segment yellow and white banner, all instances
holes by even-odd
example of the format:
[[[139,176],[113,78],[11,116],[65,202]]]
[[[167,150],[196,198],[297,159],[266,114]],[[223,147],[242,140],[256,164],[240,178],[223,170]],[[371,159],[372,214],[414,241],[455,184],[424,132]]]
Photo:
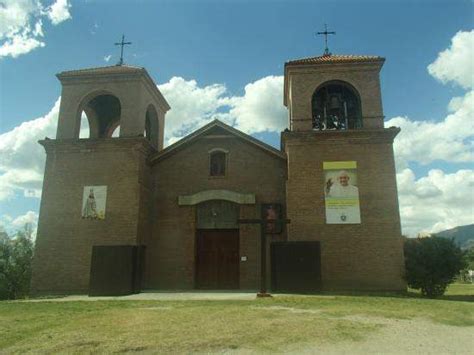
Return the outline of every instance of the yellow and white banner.
[[[359,197],[357,174],[357,161],[338,161],[336,162],[323,162],[323,168],[325,179],[325,184],[324,188],[325,194],[326,224],[361,224],[360,214]]]

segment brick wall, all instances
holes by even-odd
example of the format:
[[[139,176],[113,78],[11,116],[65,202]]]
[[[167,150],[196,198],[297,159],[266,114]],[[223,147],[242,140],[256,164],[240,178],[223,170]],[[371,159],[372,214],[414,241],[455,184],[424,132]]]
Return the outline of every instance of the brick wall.
[[[178,206],[178,195],[189,195],[206,190],[228,190],[240,193],[252,193],[256,195],[256,205],[240,205],[240,217],[245,218],[260,218],[260,203],[284,203],[285,197],[286,162],[285,160],[231,135],[208,135],[199,137],[189,144],[155,163],[153,167],[154,198],[152,212],[153,232],[147,243],[146,287],[150,289],[190,289],[194,287],[196,222],[196,206]],[[259,235],[260,231],[258,226],[245,225],[240,227],[240,256],[247,256],[247,261],[240,263],[240,289],[257,289],[259,280]],[[214,148],[221,148],[228,151],[227,177],[221,178],[209,177],[209,151]]]
[[[398,129],[373,129],[375,130],[286,132],[282,136],[288,157],[288,179],[286,187],[288,216],[292,221],[289,227],[289,240],[314,240],[321,241],[322,279],[324,289],[351,289],[402,290],[406,287],[402,277],[404,265],[394,161],[392,146],[393,139],[398,132]],[[324,183],[323,161],[357,161],[357,167],[361,220],[361,224],[342,225],[325,223]]]
[[[135,245],[149,233],[147,210],[148,204],[146,197],[150,193],[148,168],[145,163],[150,150],[149,143],[143,138],[114,138],[95,140],[48,140],[42,141],[47,153],[45,172],[33,267],[32,294],[51,293],[84,293],[88,291],[92,245]],[[81,219],[83,187],[97,185],[107,185],[106,220]]]

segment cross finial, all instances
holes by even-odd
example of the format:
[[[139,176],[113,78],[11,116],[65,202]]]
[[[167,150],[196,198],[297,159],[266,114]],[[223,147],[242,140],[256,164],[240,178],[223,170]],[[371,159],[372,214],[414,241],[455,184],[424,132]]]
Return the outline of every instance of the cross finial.
[[[325,37],[325,50],[324,55],[327,56],[331,55],[328,48],[328,35],[333,34],[335,35],[337,33],[333,31],[328,31],[327,24],[325,24],[325,31],[323,32],[317,32],[317,35],[324,35]]]
[[[121,53],[119,62],[116,64],[119,66],[123,65],[123,50],[125,45],[130,45],[133,43],[131,42],[125,42],[125,37],[126,36],[122,35],[122,39],[121,42],[117,43],[114,44],[116,45],[120,45],[121,47]]]

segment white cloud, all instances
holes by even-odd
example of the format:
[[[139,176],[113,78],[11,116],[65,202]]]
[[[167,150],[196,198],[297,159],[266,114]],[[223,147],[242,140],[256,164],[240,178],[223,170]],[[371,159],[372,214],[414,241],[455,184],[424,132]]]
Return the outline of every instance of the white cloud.
[[[18,216],[14,218],[9,215],[5,214],[0,217],[0,232],[4,231],[11,236],[15,235],[19,231],[25,231],[25,228],[28,228],[31,232],[31,236],[33,240],[36,238],[37,233],[38,213],[33,211],[29,211],[22,215]]]
[[[69,0],[58,0],[50,6],[47,12],[48,16],[54,26],[62,22],[72,18],[70,13],[69,10],[71,6],[68,1]]]
[[[224,114],[219,114],[219,111],[226,109],[231,102],[230,98],[226,96],[227,90],[225,86],[221,84],[216,84],[203,87],[199,87],[195,80],[186,80],[180,77],[173,77],[166,84],[159,85],[159,90],[164,94],[172,109],[167,113],[166,120],[166,125],[165,138],[169,143],[173,142],[214,119],[218,117],[228,122],[228,117]]]
[[[427,176],[417,179],[411,169],[403,169],[397,176],[400,206],[400,212],[404,233],[413,236],[421,232],[426,232],[430,233],[452,228],[456,226],[473,223],[474,215],[474,170],[460,170],[454,173],[447,174],[438,169],[431,169]]]
[[[246,86],[245,93],[242,97],[228,95],[226,87],[221,84],[217,84],[201,87],[193,80],[188,81],[179,77],[173,77],[170,81],[159,86],[172,108],[166,119],[166,139],[168,144],[175,141],[216,118],[226,122],[250,134],[265,131],[281,132],[283,126],[283,116],[281,110],[276,110],[275,105],[281,104],[281,89],[277,87],[282,77],[266,77]],[[13,198],[19,193],[26,197],[41,197],[41,187],[44,171],[45,153],[37,141],[46,137],[55,138],[60,99],[58,99],[51,111],[43,117],[24,122],[10,131],[0,135],[0,201]],[[80,137],[88,138],[87,125],[87,119],[83,116]],[[265,124],[258,124],[259,115],[265,120]]]
[[[36,212],[32,211],[28,211],[26,214],[19,216],[16,218],[11,222],[12,226],[19,228],[23,228],[26,224],[35,225],[36,225],[38,220],[38,215]]]
[[[105,55],[107,56],[103,56],[105,57],[103,58],[105,62],[109,62],[112,57],[112,55]]]
[[[428,66],[428,70],[431,75],[443,83],[452,82],[466,89],[473,88],[474,78],[474,30],[468,32],[460,31],[451,39],[451,47],[439,53],[437,60]]]
[[[473,161],[473,141],[474,91],[469,91],[463,96],[454,98],[449,102],[447,116],[439,121],[418,121],[400,116],[387,121],[386,126],[400,126],[402,130],[395,142],[395,152],[399,171],[398,180],[403,231],[408,234],[416,234],[422,230],[430,232],[472,222],[473,170],[464,170],[448,173],[432,168],[427,176],[417,177],[408,167],[410,162],[435,165],[440,161],[452,163],[467,163]],[[246,85],[242,96],[231,95],[224,84],[201,86],[194,80],[186,80],[180,77],[173,77],[170,81],[158,86],[172,108],[167,114],[165,136],[167,143],[172,143],[207,123],[217,118],[249,134],[266,131],[278,133],[287,126],[287,113],[282,104],[282,76],[268,76]],[[46,136],[55,137],[59,100],[49,114],[41,118],[26,122],[0,137],[0,183],[0,199],[11,198],[19,190],[26,196],[39,196],[44,166],[44,151],[35,141]],[[433,74],[457,82],[461,80],[452,74]]]
[[[8,0],[2,2],[0,5],[0,39],[4,38],[8,34],[12,32],[16,32],[20,29],[28,26],[32,17],[38,17],[41,13],[42,8],[39,1],[29,0]]]
[[[412,120],[407,117],[395,117],[386,122],[386,127],[394,126],[401,127],[401,132],[395,140],[394,146],[397,168],[400,172],[397,176],[402,227],[404,233],[413,236],[421,232],[435,232],[474,222],[473,206],[474,194],[474,170],[461,170],[448,174],[439,169],[431,169],[427,176],[417,178],[412,170],[408,168],[410,162],[433,166],[442,161],[450,163],[470,163],[474,161],[473,151],[474,145],[474,93],[472,89],[474,56],[474,31],[470,32],[458,32],[452,39],[451,47],[440,53],[435,61],[428,66],[429,73],[443,83],[452,82],[468,90],[464,96],[452,98],[447,107],[448,114],[444,119],[437,121],[420,121]]]
[[[67,0],[59,0],[46,9],[39,0],[7,0],[0,3],[0,58],[5,57],[10,57],[15,58],[21,55],[28,53],[37,48],[45,47],[43,25],[43,19],[50,19],[54,26],[70,18],[69,10],[70,6]]]
[[[282,105],[283,89],[283,76],[268,76],[245,86],[245,92],[244,96],[235,99],[233,107],[230,112],[231,116],[235,118],[236,128],[248,133],[252,133],[268,131],[273,132],[282,132],[288,125],[288,116],[286,108]]]
[[[11,36],[7,41],[6,39],[0,47],[0,58],[2,57],[11,56],[13,59],[23,54],[29,53],[31,51],[36,48],[45,46],[45,43],[41,41],[29,36],[29,34],[19,34]]]
[[[45,154],[43,148],[36,142],[46,137],[55,138],[60,99],[58,99],[50,112],[46,116],[25,122],[10,131],[0,135],[0,201],[14,197],[16,192],[20,192],[27,197],[39,197],[41,188],[44,170]]]
[[[474,145],[473,141],[474,131],[474,91],[470,91],[465,96],[453,98],[447,108],[451,111],[444,120],[436,122],[434,121],[419,121],[411,120],[406,117],[396,117],[386,121],[385,126],[388,127],[393,126],[400,127],[401,131],[395,141],[394,148],[397,161],[397,167],[402,168],[407,167],[408,161],[413,161],[426,165],[438,160],[459,163],[472,162],[474,159],[472,152]]]
[[[166,140],[169,145],[196,129],[208,123],[214,119],[218,119],[239,129],[249,134],[266,131],[271,132],[281,132],[287,125],[287,121],[285,109],[282,105],[282,92],[283,78],[279,76],[268,76],[247,85],[243,96],[231,96],[224,84],[214,84],[200,88],[195,80],[186,80],[180,77],[174,77],[167,83],[158,86],[160,90],[170,104],[171,108],[166,117]]]

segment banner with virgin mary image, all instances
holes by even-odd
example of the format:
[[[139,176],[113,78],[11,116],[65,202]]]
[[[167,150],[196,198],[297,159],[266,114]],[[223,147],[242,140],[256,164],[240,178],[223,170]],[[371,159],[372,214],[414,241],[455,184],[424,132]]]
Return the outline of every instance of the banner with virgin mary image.
[[[357,176],[357,161],[337,161],[335,162],[323,162],[324,179],[325,183],[324,189],[325,197],[326,224],[361,224],[360,214],[359,195]]]
[[[85,186],[83,191],[82,214],[82,219],[96,219],[101,220],[105,219],[105,213],[107,193],[107,186]]]

